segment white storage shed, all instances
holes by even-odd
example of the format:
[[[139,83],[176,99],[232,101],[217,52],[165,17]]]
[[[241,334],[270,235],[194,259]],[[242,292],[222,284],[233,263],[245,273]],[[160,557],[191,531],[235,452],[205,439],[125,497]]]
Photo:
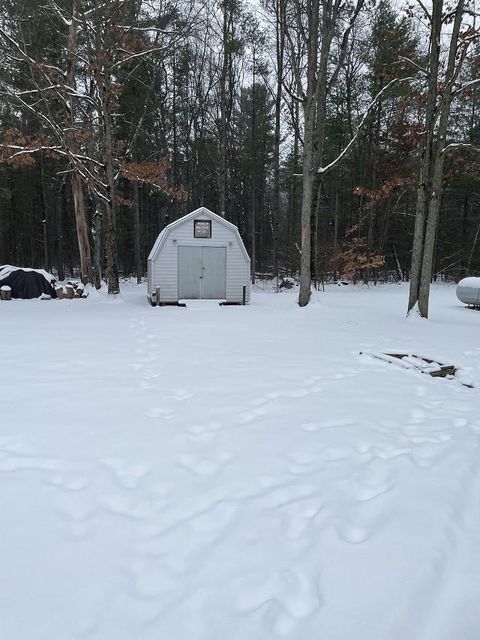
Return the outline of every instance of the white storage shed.
[[[217,299],[232,304],[248,303],[250,299],[250,259],[241,238],[237,227],[203,206],[169,225],[160,233],[148,257],[148,296],[151,304],[175,304],[184,299]],[[160,297],[158,302],[155,297],[158,289]]]

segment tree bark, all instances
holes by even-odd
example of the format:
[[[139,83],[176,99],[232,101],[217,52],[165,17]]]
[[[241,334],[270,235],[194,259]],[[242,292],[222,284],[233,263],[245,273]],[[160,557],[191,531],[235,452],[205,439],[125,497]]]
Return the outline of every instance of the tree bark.
[[[90,247],[87,222],[85,212],[85,204],[83,188],[80,176],[74,171],[71,176],[71,184],[74,206],[76,229],[79,251],[81,279],[83,283],[92,282],[92,268]]]
[[[222,50],[222,64],[220,76],[220,106],[219,139],[219,152],[218,185],[219,215],[225,218],[226,210],[226,158],[227,136],[227,91],[228,59],[229,55],[228,50],[229,29],[228,0],[223,0],[223,9]]]
[[[111,86],[110,71],[105,69],[99,87],[101,96],[104,142],[104,151],[107,200],[105,203],[105,218],[104,225],[105,243],[106,275],[108,291],[109,294],[117,294],[120,292],[119,281],[117,247],[116,219],[115,189],[113,159],[113,141],[110,110],[109,106],[111,98]]]
[[[93,237],[94,235],[94,266],[93,270],[94,280],[94,285],[97,290],[101,288],[102,273],[101,250],[102,216],[100,206],[97,204],[94,216]]]
[[[408,313],[412,310],[418,301],[420,290],[420,283],[425,236],[425,229],[428,201],[431,189],[431,162],[435,123],[435,116],[438,91],[438,80],[440,56],[440,40],[441,36],[443,0],[433,3],[429,53],[429,74],[425,124],[425,139],[422,151],[417,190],[416,211],[411,263]]]
[[[48,208],[46,191],[44,161],[43,156],[40,159],[40,168],[41,190],[41,195],[43,211],[42,227],[43,229],[43,258],[44,268],[47,272],[50,271],[48,237]]]
[[[315,179],[314,169],[315,151],[315,130],[318,83],[317,73],[319,24],[319,2],[311,2],[309,6],[308,20],[309,30],[307,73],[307,88],[304,103],[304,137],[303,160],[301,221],[301,250],[300,273],[300,286],[298,303],[300,307],[307,306],[311,296],[311,221],[313,198],[313,191]]]
[[[81,179],[73,166],[72,168],[71,184],[74,202],[74,206],[77,236],[79,251],[81,279],[84,284],[93,280],[91,254],[90,247],[83,189]],[[80,0],[72,0],[72,19],[69,26],[67,49],[66,74],[66,84],[74,90],[76,86],[75,79],[75,62],[78,34],[78,24]],[[75,129],[75,102],[72,91],[68,98],[68,104],[69,120],[72,131]],[[71,141],[72,148],[75,149],[77,145],[74,141]]]
[[[418,287],[418,311],[422,317],[428,318],[430,286],[432,275],[442,193],[442,187],[446,137],[453,94],[453,84],[460,72],[464,56],[458,56],[458,44],[464,8],[464,0],[459,0],[456,7],[453,27],[450,40],[448,61],[441,101],[437,109],[439,116],[433,117],[427,135],[427,140],[431,139],[430,149],[428,153],[429,163],[428,169],[430,180],[430,185],[428,202],[424,201],[426,190],[422,189],[421,195],[422,199],[420,213],[423,209],[423,225],[425,229],[421,245],[415,256],[418,259],[421,252],[421,263],[415,265],[415,283]],[[436,49],[439,49],[441,37],[442,2],[433,3],[435,9],[440,10],[440,17],[432,12],[432,32],[435,36]],[[438,74],[437,50],[434,61],[437,65],[437,80]],[[435,104],[437,101],[437,82],[435,88]],[[412,260],[412,272],[415,264]],[[434,129],[438,120],[437,130]],[[439,22],[439,26],[434,25]]]
[[[285,41],[286,0],[275,0],[274,6],[276,22],[276,61],[277,65],[276,74],[275,115],[274,141],[273,154],[273,164],[274,180],[272,198],[272,258],[273,274],[274,278],[278,278],[278,242],[280,215],[280,155],[281,133],[281,116],[282,96],[284,65]]]
[[[55,201],[56,227],[56,235],[57,239],[56,246],[56,259],[58,280],[61,281],[65,280],[64,265],[63,224],[63,192],[65,183],[63,179],[59,187],[56,192]]]
[[[133,181],[133,205],[134,227],[134,248],[135,270],[137,284],[141,283],[144,272],[141,255],[140,226],[140,213],[139,190],[139,186],[138,181]]]

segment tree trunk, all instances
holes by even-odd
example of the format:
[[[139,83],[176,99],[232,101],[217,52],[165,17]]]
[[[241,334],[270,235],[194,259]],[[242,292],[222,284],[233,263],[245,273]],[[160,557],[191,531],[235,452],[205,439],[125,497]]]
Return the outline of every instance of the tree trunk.
[[[327,84],[329,53],[333,36],[332,0],[325,0],[323,4],[322,21],[322,35],[319,61],[317,52],[319,31],[319,2],[315,2],[310,5],[309,26],[309,36],[307,84],[307,91],[304,110],[304,148],[302,216],[302,250],[299,305],[304,306],[309,303],[311,283],[311,221],[314,199],[317,205],[316,210],[316,219],[318,215],[318,208],[320,201],[321,179],[320,175],[314,173],[316,167],[321,166],[323,159],[327,105]],[[308,249],[304,243],[308,241]]]
[[[307,305],[310,299],[311,293],[311,217],[313,198],[314,175],[313,171],[314,149],[313,141],[314,129],[314,114],[313,105],[306,109],[303,161],[302,197],[301,218],[301,253],[300,276],[300,287],[298,304],[302,307]]]
[[[255,285],[256,263],[256,190],[256,172],[257,168],[256,164],[256,150],[255,127],[256,123],[255,112],[256,107],[255,98],[255,78],[256,68],[255,47],[253,48],[252,83],[252,98],[251,121],[251,155],[250,162],[251,184],[251,271],[251,282]]]
[[[431,32],[430,37],[429,75],[425,125],[426,134],[420,162],[420,167],[417,194],[415,222],[411,264],[408,312],[412,310],[417,303],[420,291],[420,282],[425,236],[425,224],[427,212],[427,205],[430,193],[431,158],[435,124],[435,114],[438,90],[438,81],[443,0],[433,3]]]
[[[309,7],[308,23],[309,27],[309,38],[307,70],[307,87],[304,105],[304,137],[303,160],[301,223],[301,252],[300,275],[300,286],[298,304],[302,307],[307,305],[311,296],[311,221],[313,198],[313,192],[315,181],[314,167],[315,155],[315,132],[318,85],[317,69],[319,24],[319,2],[313,2]]]
[[[94,285],[97,290],[101,288],[102,273],[101,254],[101,242],[102,220],[102,216],[100,208],[98,204],[94,216],[94,229],[93,233],[94,237]]]
[[[63,179],[56,193],[55,200],[56,226],[56,238],[57,236],[56,251],[57,274],[59,282],[65,280],[64,265],[64,257],[63,234],[63,191],[65,183]]]
[[[107,200],[105,203],[105,221],[104,225],[105,241],[106,275],[108,290],[108,294],[118,294],[120,291],[119,282],[117,248],[116,219],[115,192],[113,160],[113,140],[111,124],[111,119],[109,106],[111,98],[111,81],[109,75],[109,70],[105,70],[100,87],[102,110],[104,146],[105,169],[107,188]]]
[[[275,114],[274,142],[273,153],[273,164],[274,180],[272,198],[272,258],[273,274],[274,278],[278,278],[278,244],[280,213],[280,160],[281,126],[282,87],[284,68],[285,36],[286,4],[286,0],[276,0],[275,4],[276,22],[276,60],[277,64],[276,75]]]
[[[72,166],[72,173],[71,177],[78,245],[79,249],[81,279],[84,284],[93,280],[92,273],[92,267],[90,246],[88,234],[88,228],[85,210],[85,204],[81,179],[77,171]],[[70,124],[73,132],[75,125],[75,107],[73,94],[76,88],[75,77],[75,59],[77,46],[78,32],[78,23],[80,0],[72,0],[72,19],[69,26],[67,49],[66,74],[66,84],[74,89],[68,98],[68,109]],[[77,143],[71,140],[72,149],[75,150]]]
[[[427,119],[427,141],[432,140],[427,154],[429,159],[428,172],[430,179],[429,199],[428,204],[425,197],[426,189],[421,190],[420,212],[423,216],[424,236],[420,247],[414,246],[415,257],[421,264],[414,263],[412,254],[412,276],[409,308],[416,292],[412,292],[412,285],[415,276],[415,284],[418,289],[417,299],[419,312],[422,317],[428,318],[429,294],[433,268],[436,238],[438,229],[439,214],[441,201],[444,159],[444,151],[452,98],[453,84],[461,69],[463,58],[458,56],[458,44],[464,5],[464,0],[459,0],[455,10],[455,17],[449,47],[449,54],[441,102],[439,106],[439,119],[433,115],[430,123]],[[441,36],[442,12],[442,1],[433,3],[432,25],[433,57],[433,67],[436,71],[435,83],[430,77],[428,104],[430,103],[431,84],[435,84],[434,104],[437,102],[438,80],[438,61]],[[435,10],[439,11],[440,15],[435,15]],[[438,120],[438,126],[437,131],[435,126]],[[436,143],[432,142],[436,135]]]
[[[139,191],[138,181],[133,181],[133,205],[134,227],[134,248],[135,272],[138,285],[141,283],[144,272],[141,255],[140,226],[140,214]]]
[[[42,226],[43,230],[43,250],[44,254],[43,257],[44,269],[50,272],[48,238],[48,209],[45,180],[44,159],[41,155],[40,160],[40,169],[41,189],[41,193],[43,212]]]
[[[229,19],[228,18],[228,1],[224,0],[223,5],[223,18],[222,65],[220,77],[220,111],[219,134],[219,156],[218,181],[219,216],[225,217],[226,211],[226,157],[227,135],[227,94],[228,56]]]
[[[87,222],[85,212],[85,205],[83,188],[80,176],[74,172],[71,175],[71,185],[74,203],[74,207],[76,226],[77,237],[79,250],[81,279],[83,283],[92,282],[92,268],[90,247]]]

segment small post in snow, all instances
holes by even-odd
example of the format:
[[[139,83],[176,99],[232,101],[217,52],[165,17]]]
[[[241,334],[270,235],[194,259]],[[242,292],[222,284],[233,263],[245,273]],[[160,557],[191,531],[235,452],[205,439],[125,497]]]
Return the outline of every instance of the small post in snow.
[[[242,305],[246,305],[246,287],[244,284],[242,291]]]
[[[160,287],[156,287],[155,292],[155,300],[156,306],[160,306]]]
[[[0,299],[6,301],[12,300],[11,299],[11,287],[7,285],[5,285],[0,288]]]

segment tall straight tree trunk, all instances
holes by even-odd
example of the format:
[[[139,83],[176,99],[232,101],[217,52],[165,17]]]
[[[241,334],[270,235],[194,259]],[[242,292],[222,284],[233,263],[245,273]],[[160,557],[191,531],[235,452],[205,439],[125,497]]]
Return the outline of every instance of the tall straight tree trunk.
[[[289,262],[289,274],[292,278],[297,272],[297,249],[298,245],[297,238],[297,203],[299,187],[296,176],[298,170],[299,150],[299,139],[298,135],[294,134],[293,144],[292,165],[293,171],[289,183],[289,195],[287,215],[287,227],[286,231]],[[300,109],[298,100],[294,104],[295,121],[298,122]]]
[[[251,282],[255,285],[256,263],[256,227],[257,223],[256,218],[256,172],[257,168],[256,157],[256,144],[255,133],[256,120],[255,115],[256,105],[255,100],[256,96],[255,89],[255,76],[256,70],[255,47],[253,49],[252,99],[251,122],[251,155],[250,162],[251,184],[251,270]]]
[[[226,164],[227,130],[227,87],[228,65],[228,57],[229,23],[228,8],[229,0],[223,0],[223,4],[222,55],[222,65],[220,77],[220,111],[219,134],[219,156],[218,181],[219,214],[224,218],[226,213]]]
[[[311,293],[311,216],[313,200],[314,174],[314,127],[315,119],[314,102],[310,99],[305,106],[305,119],[303,161],[302,196],[301,219],[301,253],[300,278],[299,305],[302,307],[307,305],[310,299]]]
[[[335,191],[334,219],[334,228],[333,243],[333,247],[336,252],[338,245],[338,241],[339,219],[339,189],[338,184]]]
[[[115,192],[113,158],[113,141],[110,110],[111,90],[111,85],[110,70],[105,70],[100,86],[103,125],[105,169],[107,188],[107,200],[105,203],[105,214],[104,227],[105,241],[106,275],[108,290],[108,294],[117,294],[120,292],[119,283],[117,245],[116,220]]]
[[[73,166],[71,177],[71,182],[74,204],[75,218],[79,251],[81,279],[84,284],[93,281],[91,255],[82,183],[79,175]],[[76,87],[75,76],[75,64],[78,34],[78,25],[80,0],[72,0],[72,19],[69,26],[67,49],[66,74],[66,84],[73,89],[68,100],[68,110],[70,125],[73,132],[75,123],[75,100],[73,96]],[[74,140],[71,143],[74,151],[77,145]]]
[[[77,237],[79,250],[81,279],[84,284],[93,280],[92,275],[92,268],[90,247],[87,222],[85,212],[85,204],[83,188],[80,176],[75,171],[71,175],[71,184],[74,206]]]
[[[428,118],[429,114],[427,110],[427,136],[421,170],[428,172],[429,182],[428,190],[420,177],[417,198],[417,209],[413,251],[412,256],[412,270],[410,290],[409,312],[418,301],[418,311],[422,317],[428,318],[429,295],[431,282],[442,192],[445,143],[453,94],[453,85],[460,72],[464,57],[458,55],[458,44],[464,8],[464,0],[459,0],[455,9],[455,16],[450,41],[445,85],[442,89],[441,101],[437,107],[438,91],[438,83],[439,51],[441,39],[442,15],[442,1],[433,2],[431,49],[432,65],[430,70],[429,89],[427,109],[431,108],[430,101],[434,102],[433,112],[430,122]],[[422,229],[417,229],[417,223],[422,225]],[[416,236],[417,232],[421,238],[421,242]],[[428,165],[424,166],[428,157]]]
[[[134,227],[134,249],[135,271],[137,283],[140,284],[144,273],[141,256],[140,227],[140,213],[139,190],[139,186],[138,181],[134,180],[132,185],[133,191],[133,205]]]
[[[273,274],[274,278],[278,278],[278,248],[280,216],[280,155],[281,133],[281,113],[284,65],[285,43],[286,0],[275,0],[276,28],[276,58],[277,66],[275,104],[275,121],[274,136],[273,159],[274,180],[272,198],[272,254]]]
[[[42,225],[43,231],[43,259],[44,269],[50,272],[48,239],[48,208],[46,191],[45,178],[44,160],[42,156],[40,158],[40,168],[41,190],[41,194],[43,213]]]
[[[63,193],[65,182],[63,179],[60,186],[56,192],[55,199],[56,234],[57,241],[56,244],[56,259],[58,280],[62,282],[65,278],[64,267],[64,256],[63,223],[63,199],[64,195]]]
[[[425,140],[421,155],[419,177],[417,190],[416,209],[411,265],[408,309],[409,313],[418,302],[420,290],[420,282],[425,236],[425,224],[431,187],[431,162],[435,123],[435,115],[438,91],[438,80],[440,56],[440,40],[441,36],[443,0],[439,0],[433,3],[432,16],[432,21],[429,50],[429,71],[428,90],[425,121]]]
[[[301,248],[299,306],[306,306],[310,300],[311,292],[311,221],[313,198],[313,192],[315,181],[314,169],[315,153],[315,135],[317,96],[318,87],[317,80],[317,53],[319,29],[319,2],[314,0],[308,4],[308,13],[309,33],[307,71],[307,88],[304,103],[304,136],[303,159],[302,189],[301,226]]]
[[[101,244],[102,222],[102,216],[100,206],[97,205],[94,217],[94,232],[93,230],[94,238],[94,285],[97,290],[101,288],[102,273],[101,254]]]

